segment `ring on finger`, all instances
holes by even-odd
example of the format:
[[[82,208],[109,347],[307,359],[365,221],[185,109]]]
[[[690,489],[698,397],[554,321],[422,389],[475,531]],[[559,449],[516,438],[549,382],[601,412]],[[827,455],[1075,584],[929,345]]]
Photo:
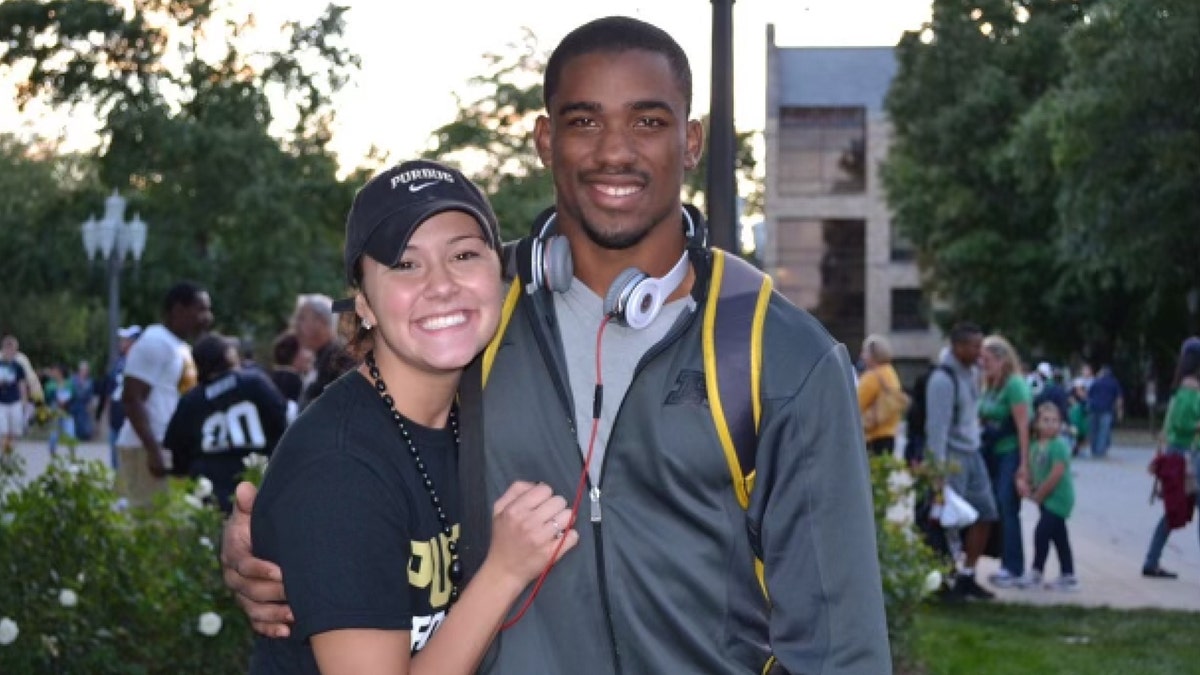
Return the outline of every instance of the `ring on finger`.
[[[558,524],[557,520],[552,518],[549,522],[554,527],[555,531],[553,538],[556,540],[562,538],[564,535],[564,529]]]

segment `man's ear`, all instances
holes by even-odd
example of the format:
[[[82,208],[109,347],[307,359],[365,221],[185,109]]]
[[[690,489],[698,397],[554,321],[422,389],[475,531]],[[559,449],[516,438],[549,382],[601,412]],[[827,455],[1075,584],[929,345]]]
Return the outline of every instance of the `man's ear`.
[[[548,169],[552,167],[552,153],[551,149],[553,132],[550,120],[546,115],[539,115],[535,121],[534,140],[537,153],[544,167]]]
[[[686,135],[686,153],[684,159],[684,165],[687,170],[694,170],[698,165],[702,156],[704,144],[704,132],[702,123],[697,120],[689,120],[687,124]]]

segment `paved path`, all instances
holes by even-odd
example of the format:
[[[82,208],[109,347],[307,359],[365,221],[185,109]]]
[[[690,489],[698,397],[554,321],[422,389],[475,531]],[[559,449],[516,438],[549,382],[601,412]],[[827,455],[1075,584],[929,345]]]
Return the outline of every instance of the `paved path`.
[[[1161,565],[1180,574],[1179,580],[1146,579],[1139,574],[1151,534],[1162,512],[1161,502],[1148,503],[1152,480],[1146,469],[1153,452],[1146,433],[1119,434],[1107,460],[1078,459],[1072,464],[1077,496],[1076,507],[1068,525],[1081,588],[1073,592],[997,589],[1000,600],[1036,604],[1069,604],[1123,608],[1158,607],[1200,612],[1200,537],[1196,520],[1171,534]],[[44,441],[21,441],[17,448],[25,456],[30,476],[42,472],[49,458]],[[1027,564],[1032,558],[1032,530],[1038,518],[1036,506],[1026,500],[1021,514],[1025,534]],[[108,460],[108,446],[97,443],[82,443],[76,453],[81,459]],[[981,580],[998,569],[998,561],[985,557],[980,563]],[[1052,551],[1046,566],[1047,577],[1058,576],[1058,560]]]

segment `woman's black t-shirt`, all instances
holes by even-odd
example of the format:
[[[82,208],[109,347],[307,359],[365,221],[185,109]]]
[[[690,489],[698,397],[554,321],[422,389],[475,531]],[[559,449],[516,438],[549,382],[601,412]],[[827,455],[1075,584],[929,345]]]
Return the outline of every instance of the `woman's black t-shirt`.
[[[411,630],[412,651],[418,651],[445,617],[450,595],[448,542],[401,432],[370,382],[355,370],[340,377],[291,424],[275,450],[254,507],[251,527],[254,554],[282,566],[286,596],[296,619],[289,639],[257,637],[250,673],[319,673],[308,638],[321,632],[349,628]],[[457,450],[451,429],[431,429],[404,420],[453,528],[452,540],[459,536],[459,496],[457,482]]]

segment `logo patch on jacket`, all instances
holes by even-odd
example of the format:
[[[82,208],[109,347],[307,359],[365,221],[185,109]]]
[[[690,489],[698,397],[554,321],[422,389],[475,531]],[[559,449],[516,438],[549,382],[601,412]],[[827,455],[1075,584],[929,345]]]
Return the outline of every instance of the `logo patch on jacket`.
[[[676,380],[675,387],[669,392],[664,405],[708,405],[708,399],[706,383],[704,373],[699,371],[683,370],[679,374]]]

